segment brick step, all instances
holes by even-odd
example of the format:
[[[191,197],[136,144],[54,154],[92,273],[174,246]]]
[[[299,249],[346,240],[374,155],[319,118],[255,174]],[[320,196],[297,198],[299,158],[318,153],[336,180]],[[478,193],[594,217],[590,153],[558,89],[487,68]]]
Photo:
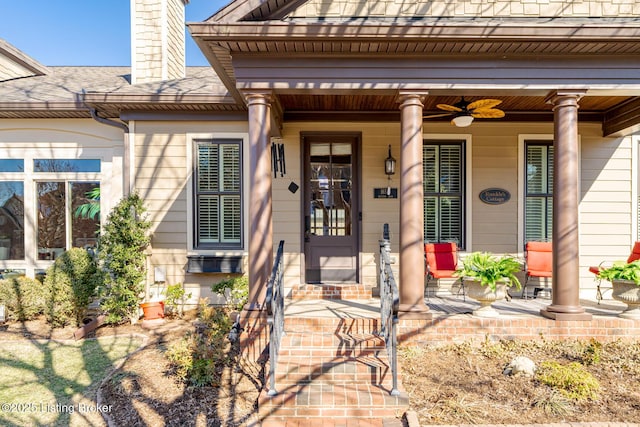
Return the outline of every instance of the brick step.
[[[389,364],[385,354],[376,356],[350,357],[316,357],[312,358],[306,357],[281,357],[276,368],[276,384],[288,384],[323,383],[358,382],[359,384],[386,385],[391,385],[391,376]]]
[[[277,396],[268,396],[265,389],[259,397],[259,418],[273,422],[298,418],[317,419],[318,425],[322,425],[321,418],[374,418],[378,419],[400,417],[408,408],[408,397],[405,392],[397,396],[391,396],[388,388],[377,386],[372,384],[354,383],[315,383],[308,384],[283,384],[279,387]]]
[[[332,354],[341,355],[346,355],[351,352],[368,349],[380,350],[385,348],[384,339],[376,335],[369,333],[351,333],[347,332],[325,333],[312,332],[310,333],[290,331],[285,331],[285,335],[282,338],[281,349],[300,350],[331,350]]]
[[[353,318],[325,318],[303,317],[285,317],[285,333],[295,332],[325,334],[374,334],[380,329],[380,319],[371,317]]]
[[[290,298],[295,300],[304,299],[325,299],[348,300],[368,299],[372,298],[372,286],[363,284],[352,284],[300,284],[292,286]]]

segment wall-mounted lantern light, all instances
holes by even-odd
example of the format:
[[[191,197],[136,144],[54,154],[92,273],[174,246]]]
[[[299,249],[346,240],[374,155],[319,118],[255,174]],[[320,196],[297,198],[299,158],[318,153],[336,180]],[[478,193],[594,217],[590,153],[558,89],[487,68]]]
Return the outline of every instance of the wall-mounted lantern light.
[[[388,156],[385,160],[385,173],[388,177],[387,197],[391,194],[391,185],[390,187],[391,180],[391,176],[395,174],[396,162],[395,158],[392,157],[391,152],[391,147],[389,144],[388,152]]]
[[[391,146],[389,145],[388,153],[388,157],[385,160],[385,174],[389,176],[389,180],[391,175],[395,174],[396,160],[392,157],[391,152]]]

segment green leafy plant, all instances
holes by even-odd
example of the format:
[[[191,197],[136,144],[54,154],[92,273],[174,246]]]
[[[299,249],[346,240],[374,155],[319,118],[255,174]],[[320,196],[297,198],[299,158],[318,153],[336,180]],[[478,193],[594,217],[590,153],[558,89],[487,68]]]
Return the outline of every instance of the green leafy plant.
[[[222,367],[230,365],[232,359],[228,353],[230,349],[229,343],[226,339],[227,335],[231,329],[232,324],[227,310],[219,307],[210,307],[205,303],[201,303],[198,310],[198,320],[196,331],[187,335],[180,341],[170,346],[164,355],[169,359],[170,372],[180,380],[190,385],[198,387],[207,386],[219,386]]]
[[[239,310],[248,302],[249,291],[248,280],[248,276],[242,275],[243,276],[230,277],[211,286],[211,290],[215,293],[223,294],[227,299],[227,304],[234,309]]]
[[[4,304],[6,308],[6,315],[7,319],[21,321],[31,320],[45,312],[47,299],[45,290],[41,282],[37,280],[23,276],[19,276],[0,280],[0,303]]]
[[[146,276],[146,259],[145,250],[151,241],[148,233],[152,223],[146,219],[146,210],[140,197],[134,193],[122,199],[112,210],[108,216],[103,231],[98,240],[98,250],[99,258],[106,273],[102,296],[101,308],[107,313],[107,323],[120,323],[129,318],[133,323],[138,317],[138,308],[144,294],[144,280]]]
[[[598,274],[599,278],[609,281],[618,280],[622,280],[635,282],[636,285],[640,286],[640,260],[637,260],[630,263],[622,263],[624,262],[615,263],[610,267],[601,269]]]
[[[73,248],[62,253],[48,270],[44,282],[44,287],[47,293],[47,301],[48,307],[46,313],[48,321],[56,326],[63,326],[74,321],[79,327],[85,317],[90,303],[102,281],[102,275],[97,267],[97,263],[88,251],[78,248]]]
[[[507,255],[501,257],[497,257],[487,252],[475,252],[462,259],[462,267],[456,271],[456,276],[479,281],[482,286],[487,286],[495,293],[497,282],[505,282],[508,287],[514,287],[521,290],[521,283],[515,274],[521,270],[521,264],[514,258]]]
[[[182,284],[181,283],[177,283],[172,285],[167,286],[167,289],[163,293],[165,297],[165,305],[167,309],[170,314],[177,314],[182,317],[184,308],[184,299],[187,298],[187,299],[191,297],[191,293],[187,294]]]
[[[84,218],[95,219],[99,215],[100,211],[100,193],[101,195],[100,187],[96,187],[85,193],[86,198],[88,202],[78,206],[74,212],[74,217],[79,217]]]
[[[537,380],[557,390],[566,397],[572,400],[581,401],[589,399],[596,400],[600,389],[600,385],[597,379],[585,369],[583,365],[577,362],[573,362],[563,365],[557,362],[546,361],[541,363],[535,375]]]

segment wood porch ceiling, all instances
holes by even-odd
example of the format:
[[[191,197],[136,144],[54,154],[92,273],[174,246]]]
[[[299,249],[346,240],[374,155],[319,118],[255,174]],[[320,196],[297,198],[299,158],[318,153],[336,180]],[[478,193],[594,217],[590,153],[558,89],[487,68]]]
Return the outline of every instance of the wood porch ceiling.
[[[279,94],[278,98],[284,112],[284,120],[306,120],[313,119],[314,114],[321,114],[325,119],[340,120],[366,119],[367,114],[373,121],[384,117],[399,117],[399,108],[396,96],[386,95],[323,95],[301,94]],[[497,107],[503,110],[508,114],[500,121],[521,121],[552,120],[552,106],[545,103],[545,96],[490,96],[465,96],[465,100],[472,101],[485,98],[499,99],[503,102]],[[581,99],[579,112],[581,121],[604,121],[606,115],[621,105],[625,105],[636,99],[632,97],[616,96],[588,96]],[[444,112],[436,108],[436,104],[454,104],[460,100],[460,96],[427,96],[424,101],[424,115],[442,113]],[[450,121],[450,116],[425,120],[432,121]]]

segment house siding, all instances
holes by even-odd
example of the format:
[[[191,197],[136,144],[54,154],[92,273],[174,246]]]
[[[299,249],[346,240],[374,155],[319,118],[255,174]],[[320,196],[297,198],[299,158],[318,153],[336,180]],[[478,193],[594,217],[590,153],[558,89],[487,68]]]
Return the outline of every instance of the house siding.
[[[580,267],[582,289],[594,288],[593,275],[588,272],[589,265],[609,264],[617,260],[626,260],[636,239],[632,232],[636,227],[636,213],[634,213],[633,190],[632,184],[634,165],[639,160],[633,156],[632,137],[620,138],[603,138],[599,135],[600,127],[596,125],[580,126],[581,134],[581,173],[580,234],[581,254]]]
[[[564,0],[495,0],[490,2],[467,0],[423,0],[408,2],[393,0],[370,0],[365,2],[354,0],[310,0],[289,15],[290,18],[351,17],[485,17],[524,17],[528,18],[539,17],[635,17],[640,16],[640,4],[631,0],[588,0],[584,1]]]
[[[247,132],[247,124],[243,122],[180,122],[139,121],[135,123],[135,189],[145,201],[151,223],[152,238],[149,253],[147,283],[154,283],[154,267],[163,267],[166,273],[166,284],[182,283],[191,295],[190,303],[196,303],[201,298],[207,297],[213,303],[220,302],[220,298],[209,290],[210,285],[226,278],[228,274],[192,274],[186,272],[187,255],[197,253],[187,246],[190,229],[188,187],[192,184],[188,150],[192,150],[190,134],[235,133],[242,134]],[[239,253],[244,253],[246,262],[246,248]]]

